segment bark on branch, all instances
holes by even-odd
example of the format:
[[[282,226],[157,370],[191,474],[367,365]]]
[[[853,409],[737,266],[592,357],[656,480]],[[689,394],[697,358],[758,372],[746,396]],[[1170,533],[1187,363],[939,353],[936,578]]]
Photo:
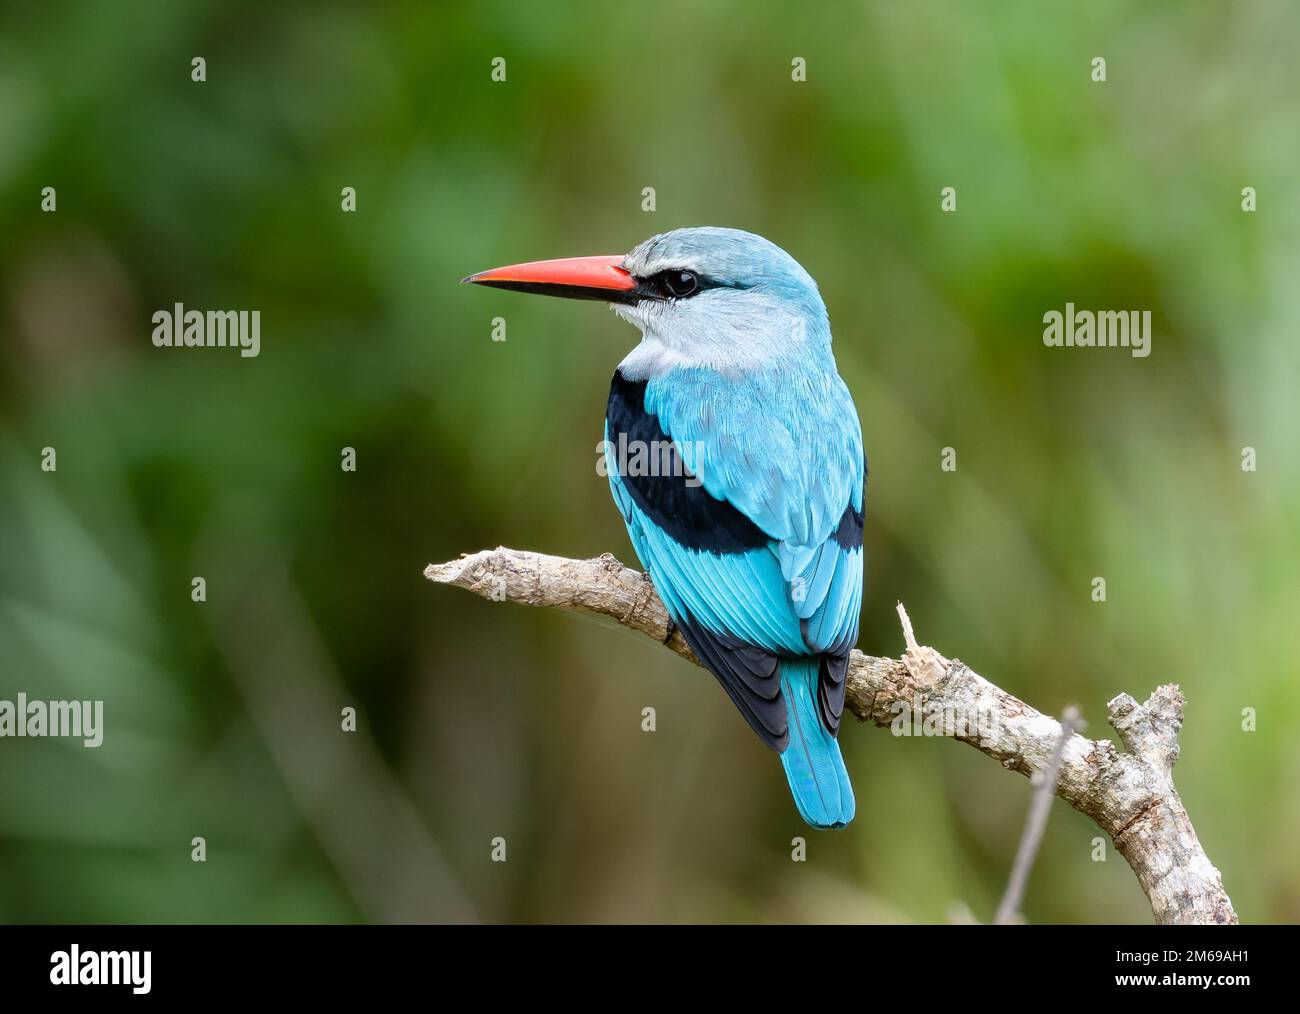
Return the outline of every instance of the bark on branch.
[[[1124,693],[1108,703],[1108,719],[1127,750],[1119,753],[1109,740],[1092,740],[1074,732],[1063,741],[1061,724],[981,677],[963,663],[916,643],[907,615],[899,606],[908,646],[901,658],[880,658],[853,651],[847,678],[846,707],[861,720],[885,726],[918,708],[927,728],[967,743],[1022,775],[1042,777],[1060,749],[1055,794],[1092,819],[1110,838],[1136,874],[1158,924],[1237,923],[1237,918],[1218,871],[1205,854],[1172,780],[1185,699],[1176,684],[1158,686],[1143,705]],[[608,554],[596,559],[574,560],[500,547],[425,568],[430,581],[461,587],[492,600],[600,613],[663,644],[682,657],[699,664],[670,620],[649,579]]]

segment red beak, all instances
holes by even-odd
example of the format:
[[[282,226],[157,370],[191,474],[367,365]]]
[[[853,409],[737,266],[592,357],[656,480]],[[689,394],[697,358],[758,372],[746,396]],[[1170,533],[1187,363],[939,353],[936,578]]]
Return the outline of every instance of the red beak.
[[[547,260],[517,264],[484,271],[466,278],[462,281],[505,289],[571,298],[592,299],[610,302],[636,302],[637,280],[620,266],[625,258],[621,255],[606,255]]]

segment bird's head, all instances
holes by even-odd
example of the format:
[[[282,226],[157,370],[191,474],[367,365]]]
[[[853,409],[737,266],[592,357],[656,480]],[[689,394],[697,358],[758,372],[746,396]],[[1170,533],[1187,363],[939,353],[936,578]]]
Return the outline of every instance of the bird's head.
[[[829,347],[830,335],[826,312],[815,282],[789,254],[761,236],[731,228],[698,227],[674,230],[648,239],[627,254],[530,262],[484,271],[466,278],[466,282],[533,293],[605,301],[642,331],[643,342],[623,366],[649,376],[673,365],[701,365],[726,370],[751,368],[814,347]]]

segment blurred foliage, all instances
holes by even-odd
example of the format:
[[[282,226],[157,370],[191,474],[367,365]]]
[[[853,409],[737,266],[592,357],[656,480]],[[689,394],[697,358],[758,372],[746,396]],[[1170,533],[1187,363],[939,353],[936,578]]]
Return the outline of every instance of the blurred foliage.
[[[496,605],[422,581],[423,564],[500,543],[575,556],[632,552],[594,463],[609,375],[636,335],[600,307],[460,287],[467,272],[516,260],[625,250],[652,233],[699,223],[749,228],[785,246],[818,279],[830,310],[840,368],[858,402],[871,464],[864,650],[898,653],[894,602],[905,601],[922,637],[1050,713],[1077,702],[1100,736],[1108,698],[1176,679],[1189,697],[1178,785],[1243,920],[1300,919],[1300,680],[1300,456],[1298,132],[1300,9],[1284,0],[1202,4],[862,3],[241,4],[190,2],[7,5],[0,21],[0,696],[103,698],[107,739],[97,751],[63,740],[0,740],[0,920],[944,920],[963,906],[987,920],[1010,868],[1029,786],[962,745],[847,726],[843,740],[860,814],[848,832],[812,835],[808,863],[790,863],[789,839],[805,834],[776,765],[706,675],[622,631],[567,615]],[[1029,888],[1030,921],[1149,920],[1144,898],[1119,856],[1092,862],[1093,825],[1058,805]],[[173,305],[262,310],[262,355],[152,348],[150,314]],[[1044,348],[1041,315],[1065,305],[1154,311],[1154,354]],[[360,711],[356,736],[337,731],[340,708]],[[958,188],[958,212],[939,212],[942,186]],[[192,575],[208,578],[208,602],[190,602]],[[192,836],[208,839],[207,864],[189,861]],[[358,448],[358,472],[340,471],[341,447]],[[1244,185],[1258,188],[1259,212],[1240,211]],[[508,839],[508,863],[488,861],[496,835]],[[57,187],[58,212],[40,212],[43,186]],[[1244,445],[1258,448],[1259,472],[1239,468]],[[357,188],[357,212],[340,211],[341,187]],[[658,732],[638,730],[646,705],[658,709]],[[1089,79],[1093,56],[1108,58],[1108,81]],[[942,447],[958,449],[957,472],[939,470]],[[1108,602],[1089,600],[1095,575],[1108,579]],[[45,445],[58,449],[57,473],[39,470]],[[492,57],[507,58],[507,82],[489,80]],[[489,340],[495,315],[508,318],[508,341]],[[190,81],[191,57],[207,59],[207,82]],[[791,82],[792,57],[807,58],[807,83]],[[657,188],[657,212],[640,211],[644,186]]]

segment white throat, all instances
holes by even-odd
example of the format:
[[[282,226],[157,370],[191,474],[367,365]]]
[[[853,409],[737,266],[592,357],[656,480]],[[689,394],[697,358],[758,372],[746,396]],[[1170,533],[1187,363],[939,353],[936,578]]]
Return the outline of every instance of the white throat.
[[[612,304],[615,313],[641,330],[642,340],[619,365],[624,376],[632,380],[649,380],[678,367],[707,368],[729,376],[752,372],[794,353],[808,340],[808,326],[802,315],[790,312],[780,300],[763,293],[729,291],[702,294],[690,300],[664,302],[647,299],[633,305]]]

